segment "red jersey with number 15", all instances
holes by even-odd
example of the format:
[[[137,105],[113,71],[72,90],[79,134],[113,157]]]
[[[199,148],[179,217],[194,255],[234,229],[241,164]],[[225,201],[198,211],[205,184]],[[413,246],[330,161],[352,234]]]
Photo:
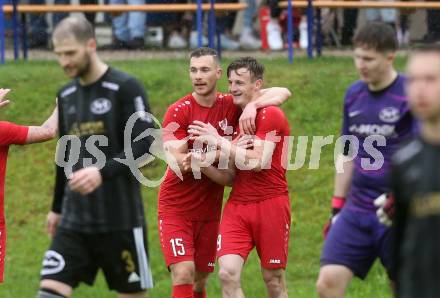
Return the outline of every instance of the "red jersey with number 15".
[[[258,172],[251,170],[237,170],[229,200],[234,202],[245,203],[253,202],[283,196],[288,196],[288,190],[286,178],[287,154],[287,147],[286,138],[290,133],[289,125],[284,113],[279,107],[270,106],[259,110],[256,117],[256,132],[255,134],[258,139],[273,141],[276,145],[271,158],[270,168],[262,170]]]
[[[190,220],[199,221],[219,220],[220,218],[224,187],[214,182],[201,173],[201,179],[195,179],[192,172],[185,173],[182,180],[168,167],[165,179],[160,188],[158,204],[158,212],[160,217],[175,216],[179,216]],[[180,99],[169,107],[165,115],[163,123],[163,137],[164,143],[173,140],[181,140],[188,137],[188,126],[196,120],[209,123],[216,128],[220,135],[232,135],[233,129],[236,125],[241,111],[237,106],[233,104],[232,96],[228,94],[217,93],[216,100],[212,107],[206,107],[199,105],[191,93]],[[166,127],[174,122],[178,124],[178,129],[173,132],[169,131]],[[192,141],[188,141],[188,153],[194,150]],[[204,148],[204,150],[210,150],[210,148]]]
[[[26,142],[28,131],[28,126],[23,126],[17,125],[8,122],[0,121],[0,282],[3,282],[4,277],[4,262],[6,250],[6,230],[4,210],[4,188],[6,168],[9,145],[16,144],[23,144]]]

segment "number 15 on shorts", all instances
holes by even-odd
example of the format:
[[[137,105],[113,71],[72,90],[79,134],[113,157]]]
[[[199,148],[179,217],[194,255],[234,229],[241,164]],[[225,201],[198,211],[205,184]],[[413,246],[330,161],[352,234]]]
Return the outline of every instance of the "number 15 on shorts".
[[[178,256],[184,256],[185,254],[185,249],[183,245],[183,241],[182,238],[173,238],[175,239],[171,239],[170,242],[172,247],[173,253],[175,257]]]

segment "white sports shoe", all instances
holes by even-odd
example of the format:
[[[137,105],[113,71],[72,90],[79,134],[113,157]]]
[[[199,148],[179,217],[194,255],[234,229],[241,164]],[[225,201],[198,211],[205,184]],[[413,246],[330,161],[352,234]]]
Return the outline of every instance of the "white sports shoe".
[[[187,46],[187,42],[181,35],[176,32],[172,32],[168,40],[167,46],[171,49],[179,49],[186,48]]]
[[[250,28],[243,28],[243,30],[240,37],[240,47],[246,50],[255,50],[260,49],[262,45],[260,40],[254,37]]]
[[[267,31],[268,44],[270,49],[273,50],[282,50],[283,48],[283,42],[281,34],[281,28],[278,22],[273,20],[271,20],[267,25],[266,31]]]

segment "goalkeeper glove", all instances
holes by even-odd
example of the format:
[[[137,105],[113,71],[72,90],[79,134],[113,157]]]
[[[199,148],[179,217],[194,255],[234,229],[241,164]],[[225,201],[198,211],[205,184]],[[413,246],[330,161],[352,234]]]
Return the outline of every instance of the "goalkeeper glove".
[[[324,226],[323,231],[323,235],[324,239],[326,238],[331,226],[331,225],[335,223],[339,215],[339,213],[343,207],[345,203],[345,199],[346,198],[342,197],[333,196],[331,204],[332,209],[330,218],[328,221]]]
[[[378,208],[376,212],[379,222],[387,226],[391,226],[394,218],[395,208],[395,200],[393,195],[391,194],[382,194],[382,195],[375,199],[374,201],[374,205]]]

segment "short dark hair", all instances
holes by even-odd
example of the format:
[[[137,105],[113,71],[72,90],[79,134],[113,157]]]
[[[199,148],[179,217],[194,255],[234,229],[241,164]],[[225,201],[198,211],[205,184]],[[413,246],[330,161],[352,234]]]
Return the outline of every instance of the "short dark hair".
[[[217,64],[221,64],[220,63],[219,57],[217,51],[211,48],[207,47],[201,47],[194,50],[190,53],[190,59],[193,58],[199,58],[205,56],[212,56],[214,60]]]
[[[53,32],[52,38],[54,39],[65,38],[69,36],[73,36],[77,41],[81,42],[85,42],[91,39],[95,39],[95,33],[94,28],[90,22],[86,18],[81,16],[80,17],[76,17],[70,16],[72,17],[67,17],[63,19],[58,23]]]
[[[229,77],[231,72],[234,71],[236,72],[239,69],[243,68],[247,69],[250,73],[251,79],[253,82],[259,79],[263,80],[264,70],[264,65],[258,62],[255,58],[251,57],[244,57],[237,59],[230,63],[227,69],[227,76]]]
[[[369,22],[362,27],[358,29],[353,39],[353,43],[354,47],[364,47],[375,50],[382,53],[387,52],[393,52],[397,51],[398,43],[396,33],[394,29],[388,24],[381,22]]]

